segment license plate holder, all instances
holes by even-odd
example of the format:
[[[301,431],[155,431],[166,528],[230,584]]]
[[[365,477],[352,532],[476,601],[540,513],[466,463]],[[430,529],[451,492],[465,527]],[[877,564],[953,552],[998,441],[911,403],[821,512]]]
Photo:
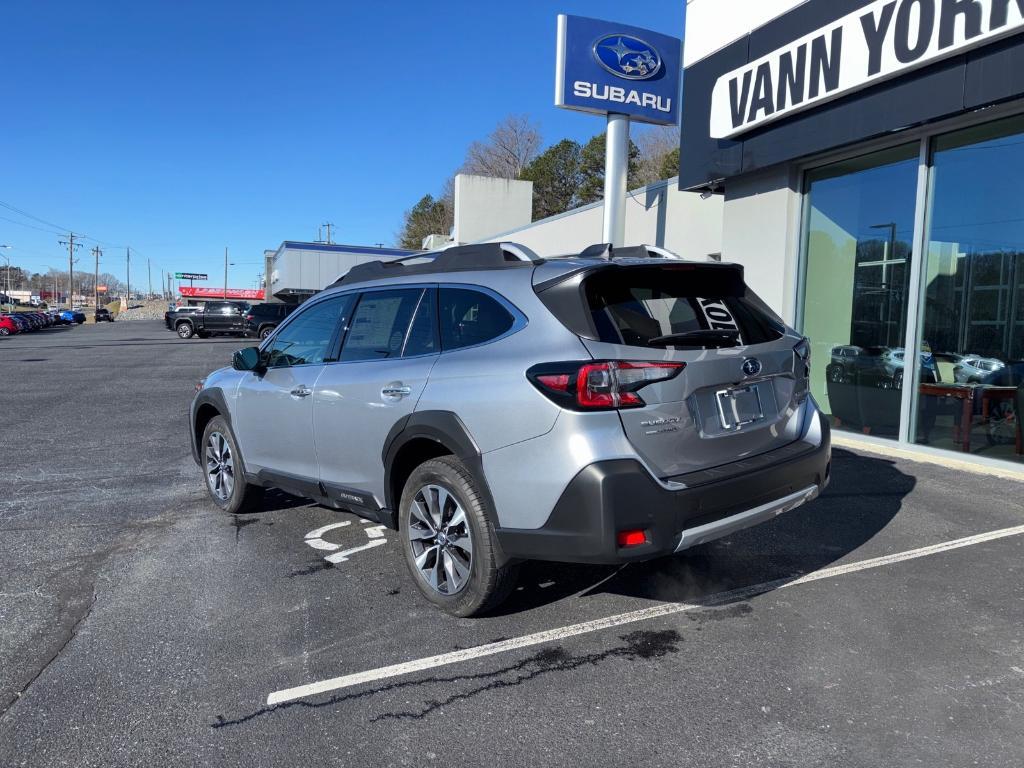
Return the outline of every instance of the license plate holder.
[[[759,391],[755,384],[744,386],[719,390],[715,393],[717,408],[722,428],[726,430],[734,430],[759,421],[765,417]]]

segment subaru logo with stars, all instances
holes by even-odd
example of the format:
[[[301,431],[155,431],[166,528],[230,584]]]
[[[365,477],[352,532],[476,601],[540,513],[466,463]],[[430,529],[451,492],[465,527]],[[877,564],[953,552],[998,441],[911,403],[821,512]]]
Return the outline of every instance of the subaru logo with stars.
[[[761,362],[755,358],[747,358],[742,364],[742,372],[748,377],[755,376],[761,372],[762,368]]]
[[[662,58],[654,47],[638,38],[623,34],[612,34],[599,39],[593,46],[594,57],[602,67],[618,77],[630,80],[646,80],[652,78],[662,70]]]

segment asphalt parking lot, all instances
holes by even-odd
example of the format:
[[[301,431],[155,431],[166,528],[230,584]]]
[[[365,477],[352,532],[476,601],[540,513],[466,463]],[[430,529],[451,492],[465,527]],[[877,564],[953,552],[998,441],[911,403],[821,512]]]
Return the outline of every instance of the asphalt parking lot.
[[[833,484],[821,499],[770,523],[668,560],[623,569],[530,564],[514,597],[494,617],[456,621],[429,608],[409,582],[393,532],[283,494],[270,497],[263,511],[232,519],[213,509],[189,453],[185,423],[194,382],[245,343],[235,339],[179,340],[156,320],[48,331],[0,340],[3,427],[0,455],[0,766],[376,765],[1011,766],[1024,756],[1024,585],[1024,486],[1012,481],[836,450]]]

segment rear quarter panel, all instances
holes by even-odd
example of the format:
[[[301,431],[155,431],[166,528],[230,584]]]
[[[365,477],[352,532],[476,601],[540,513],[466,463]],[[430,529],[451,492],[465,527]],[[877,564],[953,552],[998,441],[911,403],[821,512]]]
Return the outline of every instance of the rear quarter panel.
[[[539,362],[588,359],[589,355],[580,340],[552,317],[536,297],[528,281],[528,274],[523,274],[522,290],[514,290],[507,286],[493,287],[526,317],[526,326],[512,335],[481,345],[442,353],[432,371],[416,410],[453,410],[465,424],[482,454],[547,433],[552,429],[561,409],[536,390],[527,378],[526,371]],[[472,287],[474,283],[460,283],[459,287]],[[474,284],[486,287],[482,282]]]

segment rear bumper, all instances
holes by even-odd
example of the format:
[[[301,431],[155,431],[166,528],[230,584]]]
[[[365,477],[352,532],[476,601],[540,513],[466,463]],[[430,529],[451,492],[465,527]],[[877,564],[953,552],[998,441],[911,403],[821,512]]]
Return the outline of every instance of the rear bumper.
[[[771,519],[816,497],[829,481],[831,457],[830,433],[827,423],[817,414],[816,442],[804,440],[781,449],[711,471],[673,479],[679,482],[661,483],[637,459],[604,460],[587,466],[572,480],[560,498],[546,524],[538,529],[498,529],[496,533],[506,558],[586,563],[613,564],[647,560],[678,552]],[[627,530],[645,530],[646,543],[626,548],[617,546],[617,533]]]

